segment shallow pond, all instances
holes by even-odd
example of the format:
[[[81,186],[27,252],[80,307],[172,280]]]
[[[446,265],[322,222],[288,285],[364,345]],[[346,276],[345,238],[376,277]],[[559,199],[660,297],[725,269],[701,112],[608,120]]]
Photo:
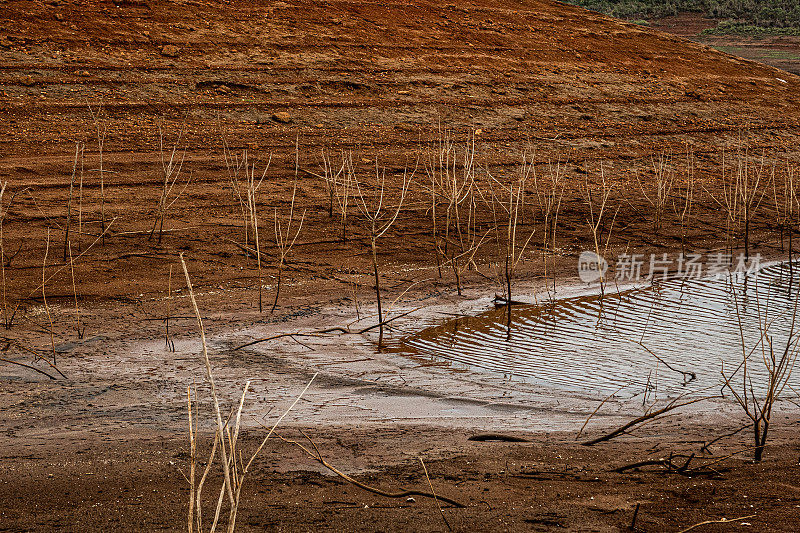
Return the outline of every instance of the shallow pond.
[[[763,357],[770,358],[770,342],[776,358],[780,358],[789,343],[789,358],[797,353],[796,335],[790,335],[797,310],[799,264],[793,264],[792,277],[787,262],[763,267],[757,273],[694,279],[672,279],[645,287],[616,292],[607,284],[604,298],[596,295],[557,299],[542,305],[513,305],[511,330],[507,326],[507,308],[498,308],[473,317],[457,318],[402,339],[400,350],[408,354],[449,361],[455,367],[500,373],[512,380],[521,380],[559,389],[609,394],[621,388],[629,395],[648,394],[674,394],[690,390],[718,387],[722,382],[722,369],[729,375],[739,368],[733,382],[741,384],[743,348],[749,356],[747,369],[757,390],[765,383],[767,375]]]

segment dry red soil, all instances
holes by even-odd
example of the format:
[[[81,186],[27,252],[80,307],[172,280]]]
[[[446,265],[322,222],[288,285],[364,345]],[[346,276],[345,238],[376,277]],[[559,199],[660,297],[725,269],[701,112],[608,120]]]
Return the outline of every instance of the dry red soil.
[[[533,399],[522,416],[500,388],[482,391],[445,368],[405,367],[399,356],[376,353],[371,336],[312,346],[315,359],[295,354],[303,348],[289,341],[255,352],[231,351],[231,346],[257,336],[347,323],[374,307],[365,217],[351,203],[349,239],[342,243],[321,174],[323,151],[337,164],[349,152],[366,189],[385,170],[388,203],[396,202],[404,171],[415,176],[397,222],[382,239],[378,254],[388,302],[400,297],[400,306],[465,309],[500,290],[492,282],[491,248],[476,255],[478,270],[465,273],[465,298],[457,298],[451,273],[436,271],[427,171],[439,138],[448,134],[462,146],[474,135],[478,184],[486,195],[519,178],[524,154],[547,184],[554,161],[566,169],[554,267],[559,284],[573,282],[577,254],[591,245],[586,190],[600,190],[605,177],[614,218],[610,251],[674,252],[682,246],[677,214],[689,153],[699,182],[685,244],[701,252],[725,245],[726,214],[719,204],[737,146],[779,165],[751,225],[755,252],[780,257],[774,205],[783,175],[797,161],[800,77],[675,37],[554,2],[143,1],[0,1],[0,179],[4,180],[2,235],[5,287],[4,357],[59,376],[33,354],[52,359],[68,379],[52,379],[10,362],[0,362],[0,531],[184,530],[188,504],[185,386],[203,382],[203,368],[178,253],[185,256],[212,342],[212,357],[228,410],[247,379],[254,379],[256,405],[244,435],[247,451],[316,371],[319,377],[287,425],[309,429],[331,462],[365,482],[387,488],[428,486],[417,457],[424,457],[435,489],[468,507],[443,510],[452,529],[462,531],[533,530],[613,531],[628,528],[638,505],[637,531],[677,531],[698,522],[755,515],[742,522],[701,527],[770,531],[797,531],[800,484],[795,419],[780,416],[764,462],[754,466],[738,454],[707,476],[685,476],[653,468],[619,474],[612,469],[647,457],[700,452],[701,443],[739,427],[735,410],[669,419],[644,432],[589,449],[575,443],[575,432],[603,398]],[[271,442],[245,486],[239,524],[241,530],[443,530],[447,527],[432,502],[382,499],[328,476],[287,443]],[[258,313],[258,271],[254,254],[245,255],[242,216],[223,153],[225,142],[236,155],[246,149],[259,177],[270,160],[258,200],[262,218],[264,300],[273,299],[276,256],[273,215],[286,216],[296,183],[295,210],[305,213],[303,229],[289,258],[277,312]],[[160,130],[168,153],[181,132],[178,154],[186,147],[182,176],[192,178],[165,214],[163,239],[147,237],[156,220],[163,175]],[[662,228],[654,231],[649,201],[654,158],[670,154],[679,178]],[[519,233],[537,236],[519,273],[520,287],[542,287],[541,214],[532,199]],[[397,422],[401,410],[424,414],[434,402],[452,402],[465,413],[453,422],[438,415]],[[475,443],[467,437],[482,430],[513,431],[532,443]],[[363,421],[345,409],[326,414],[324,407],[343,401],[388,413],[385,419]],[[751,439],[746,432],[722,440],[709,459],[747,450]],[[165,350],[163,316],[170,310],[178,351]],[[491,231],[491,204],[479,203],[477,228]],[[628,420],[627,411],[589,427],[595,433]],[[200,386],[202,418],[211,421],[207,387]],[[207,454],[214,424],[202,423],[202,451]],[[86,336],[80,341],[75,332],[75,297]],[[170,267],[180,298],[167,300]],[[475,399],[487,396],[500,406],[488,408]],[[77,143],[83,155],[72,180]]]

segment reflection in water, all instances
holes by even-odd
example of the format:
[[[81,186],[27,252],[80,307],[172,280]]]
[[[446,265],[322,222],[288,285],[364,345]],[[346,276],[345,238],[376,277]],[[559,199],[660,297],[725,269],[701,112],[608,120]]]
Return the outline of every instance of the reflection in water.
[[[496,309],[475,317],[460,318],[422,331],[402,340],[402,352],[439,358],[542,385],[575,391],[610,393],[624,386],[631,392],[654,388],[666,394],[715,386],[720,383],[723,364],[728,375],[743,359],[739,322],[748,352],[755,349],[748,369],[757,388],[766,374],[761,358],[762,324],[766,322],[777,355],[784,349],[791,329],[797,294],[797,273],[790,285],[788,265],[776,264],[750,276],[665,281],[653,286],[614,294],[570,298],[543,305],[514,305],[514,325],[511,336],[507,337],[505,308]]]

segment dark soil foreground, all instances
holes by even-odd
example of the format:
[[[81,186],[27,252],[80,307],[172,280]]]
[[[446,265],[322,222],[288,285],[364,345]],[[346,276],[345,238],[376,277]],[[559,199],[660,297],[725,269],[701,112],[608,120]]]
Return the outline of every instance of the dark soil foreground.
[[[465,504],[463,510],[443,505],[444,516],[455,531],[626,531],[632,523],[637,508],[635,531],[679,531],[701,521],[747,517],[740,523],[704,525],[697,531],[796,531],[800,525],[800,469],[795,431],[781,431],[764,462],[755,465],[738,456],[713,466],[719,473],[681,475],[653,466],[618,474],[611,469],[642,460],[669,457],[671,452],[697,452],[709,433],[677,421],[668,428],[652,427],[648,437],[589,448],[577,445],[572,434],[526,435],[530,443],[469,442],[467,431],[439,431],[429,427],[357,428],[307,428],[326,457],[334,465],[356,474],[358,480],[385,490],[429,489],[418,458],[423,458],[436,493]],[[98,441],[90,437],[5,448],[0,476],[3,531],[129,531],[180,530],[186,526],[188,487],[182,473],[188,473],[186,439],[168,433],[152,437],[122,434]],[[242,531],[347,531],[448,530],[434,502],[422,497],[391,499],[373,495],[320,471],[291,444],[273,443],[246,481],[238,524]],[[732,452],[734,442],[712,447],[708,462]],[[207,491],[216,495],[220,480],[218,476],[208,480]],[[283,435],[300,438],[298,431],[286,428]],[[214,514],[209,505],[204,514],[206,521]],[[256,442],[248,436],[246,443],[251,450]]]
[[[408,318],[401,328],[414,329],[443,317],[442,310],[475,311],[495,294],[499,244],[481,248],[459,294],[449,271],[438,272],[429,173],[447,135],[462,148],[475,139],[477,199],[473,232],[502,234],[495,222],[504,186],[523,176],[523,152],[539,176],[527,182],[528,206],[518,234],[535,236],[514,281],[533,292],[548,282],[573,283],[579,251],[595,246],[588,221],[597,214],[597,195],[609,195],[601,230],[613,253],[742,250],[743,221],[725,212],[725,192],[740,169],[768,168],[749,226],[750,250],[772,258],[786,257],[786,237],[798,227],[780,209],[788,179],[798,169],[799,77],[660,32],[548,1],[360,2],[48,1],[0,0],[0,179],[8,182],[2,199],[3,357],[0,372],[0,531],[185,530],[188,498],[185,387],[197,383],[201,409],[201,453],[207,453],[213,429],[198,337],[177,254],[186,256],[210,340],[211,356],[226,414],[248,379],[254,382],[244,431],[245,453],[316,372],[318,379],[278,432],[296,438],[304,426],[332,464],[379,488],[426,487],[422,457],[436,492],[465,503],[465,509],[442,509],[452,530],[618,531],[633,525],[640,531],[678,531],[703,521],[747,517],[734,523],[699,526],[695,531],[800,531],[797,426],[788,402],[780,402],[764,463],[749,464],[751,437],[744,431],[701,452],[702,443],[735,430],[741,421],[734,408],[671,417],[635,434],[590,449],[575,443],[576,432],[604,398],[524,391],[514,383],[485,387],[441,364],[376,352],[373,336],[347,336],[324,343],[284,341],[244,353],[231,348],[255,337],[350,323],[373,323],[374,296],[366,221],[354,201],[350,206],[346,242],[321,174],[324,148],[337,166],[348,152],[369,199],[375,191],[375,168],[386,168],[387,204],[396,205],[404,170],[417,170],[402,211],[378,249],[385,302],[399,301],[397,308],[432,307]],[[423,498],[392,500],[364,492],[322,472],[293,446],[273,439],[246,480],[238,523],[241,530],[447,530],[436,504]],[[272,156],[258,201],[264,230],[261,276],[223,149],[224,142],[238,156],[246,149],[259,177]],[[305,212],[304,228],[288,260],[276,312],[258,311],[259,285],[271,305],[278,271],[273,217],[286,217],[296,182],[296,213]],[[182,177],[170,198],[162,237],[147,238],[157,219],[163,182],[159,124],[167,156],[183,127],[178,153],[187,147]],[[695,453],[694,466],[737,453],[704,472],[667,472],[656,465],[620,474],[612,469],[649,458]],[[664,156],[675,169],[675,189],[654,226],[654,166]],[[564,186],[555,242],[544,243],[543,193],[559,181]],[[611,400],[588,426],[593,435],[623,424],[638,412]],[[490,430],[524,436],[528,443],[472,442],[468,436]],[[696,188],[687,220],[680,219],[690,180]],[[165,349],[164,316],[170,320],[176,353]],[[208,480],[206,506],[220,486],[216,468]],[[76,142],[84,154],[74,168]]]

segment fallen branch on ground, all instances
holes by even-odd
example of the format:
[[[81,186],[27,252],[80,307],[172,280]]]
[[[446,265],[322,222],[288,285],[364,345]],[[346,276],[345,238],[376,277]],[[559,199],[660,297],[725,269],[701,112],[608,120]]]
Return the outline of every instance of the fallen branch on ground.
[[[626,432],[633,427],[640,424],[654,419],[666,413],[675,409],[712,398],[710,397],[703,397],[676,404],[677,399],[666,406],[655,411],[649,412],[631,421],[617,429],[605,435],[589,441],[583,442],[582,445],[589,446],[612,439]]]
[[[477,442],[490,442],[492,441],[503,442],[526,443],[531,441],[529,440],[518,436],[489,433],[475,435],[471,436],[466,440]]]
[[[690,464],[695,457],[695,454],[688,455],[678,454],[670,454],[669,458],[663,459],[645,460],[619,467],[613,470],[616,472],[623,473],[628,470],[640,468],[646,466],[661,466],[666,468],[668,472],[675,472],[682,475],[688,475],[687,470]],[[676,465],[673,460],[679,458],[684,458],[687,460],[681,465]]]
[[[689,527],[679,531],[678,533],[685,533],[703,525],[719,523],[726,523],[735,522],[747,519],[756,516],[756,514],[751,514],[751,515],[730,519],[723,518],[718,520],[709,520],[697,523]]]
[[[16,361],[10,360],[11,359],[0,358],[0,361],[21,366],[27,368],[44,375],[53,380],[58,379],[44,371],[30,365]]]
[[[704,442],[701,448],[701,452],[706,452],[710,454],[714,454],[710,450],[710,446],[715,443],[724,438],[736,435],[746,428],[750,427],[749,424],[746,424],[734,431],[717,437],[710,441]]]
[[[328,463],[322,456],[317,446],[306,434],[301,431],[303,435],[309,442],[314,449],[313,451],[299,442],[278,435],[279,438],[285,442],[293,444],[299,447],[310,457],[346,481],[362,489],[384,497],[393,498],[401,498],[413,496],[417,496],[429,498],[447,503],[458,508],[464,508],[466,506],[456,501],[446,497],[422,491],[414,490],[402,490],[399,492],[388,492],[365,484],[347,475]]]
[[[26,352],[32,354],[35,358],[37,360],[43,361],[59,374],[63,379],[68,379],[66,375],[55,365],[46,358],[41,354],[32,349],[27,347],[16,340],[12,339],[4,338],[8,345],[2,349],[6,351],[9,347],[14,346],[19,349]]]
[[[417,308],[407,311],[389,319],[384,320],[373,325],[357,330],[352,330],[348,327],[341,326],[337,326],[306,332],[283,333],[255,340],[241,345],[234,348],[234,350],[239,350],[256,344],[287,337],[315,337],[334,333],[338,333],[344,335],[360,335],[381,327],[393,321],[408,315],[421,309],[422,307]]]

